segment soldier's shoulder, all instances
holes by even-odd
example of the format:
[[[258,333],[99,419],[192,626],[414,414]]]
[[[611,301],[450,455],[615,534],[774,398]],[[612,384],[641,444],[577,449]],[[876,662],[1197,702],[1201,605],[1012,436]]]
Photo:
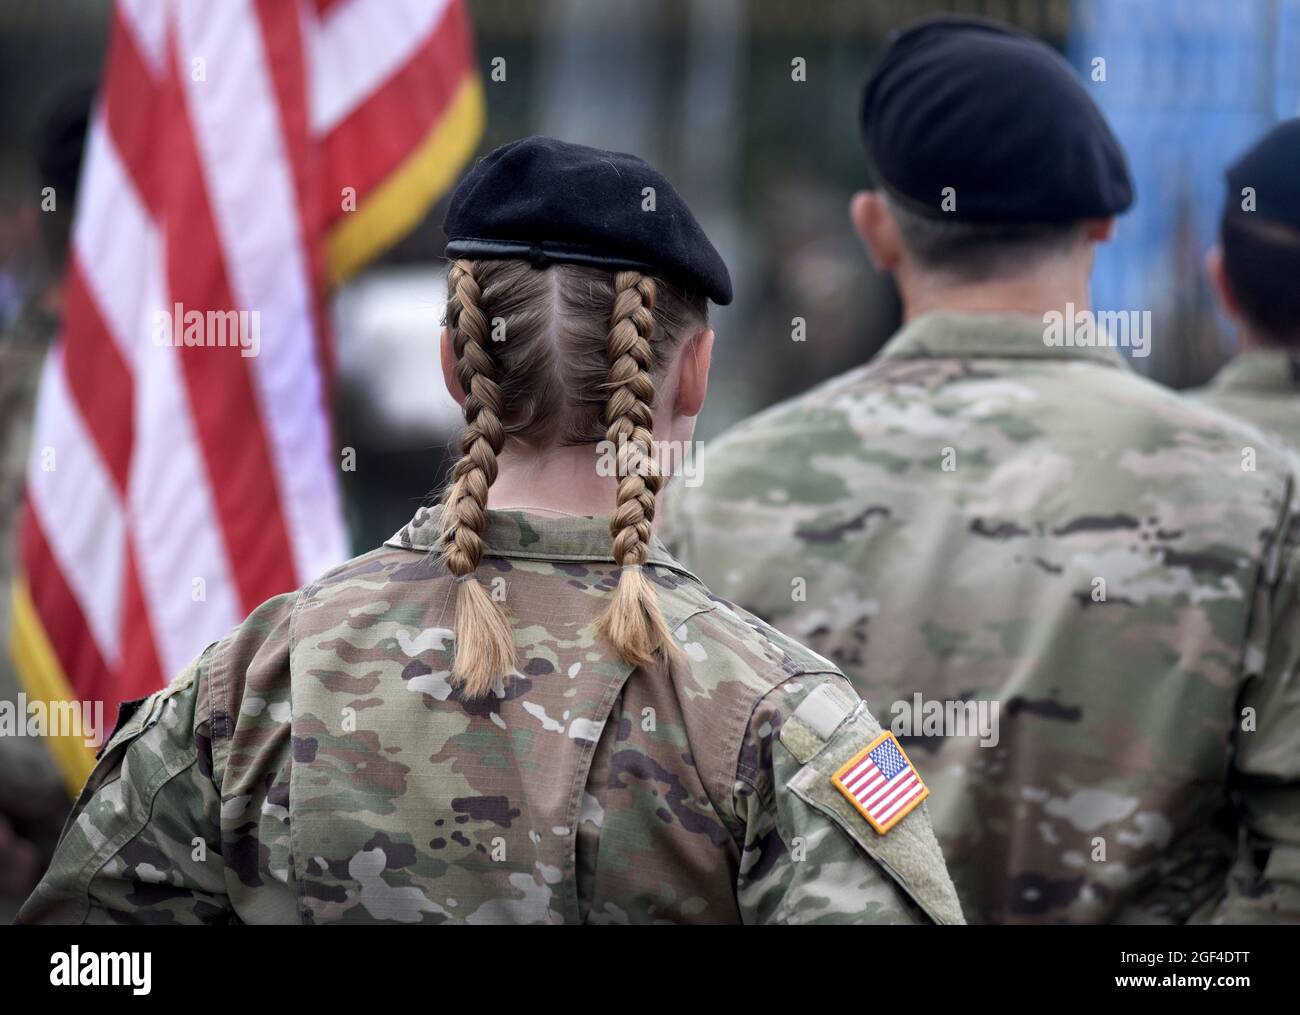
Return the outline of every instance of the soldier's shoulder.
[[[673,631],[679,648],[691,663],[695,680],[705,683],[739,681],[748,686],[755,702],[783,682],[802,675],[821,674],[841,675],[834,663],[781,632],[759,617],[693,582],[682,582],[666,598],[665,613],[671,617],[685,616]]]
[[[377,585],[393,581],[406,581],[426,579],[447,573],[440,560],[439,554],[424,547],[403,544],[395,537],[387,542],[331,568],[299,591],[305,601],[322,597],[327,598],[355,590],[374,591]]]
[[[1254,422],[1226,409],[1212,387],[1176,392],[1146,378],[1136,378],[1136,382],[1146,391],[1152,406],[1159,410],[1158,420],[1170,423],[1179,431],[1195,436],[1198,442],[1210,446],[1218,446],[1233,454],[1251,453],[1253,468],[1293,479],[1300,471],[1300,455],[1283,441]]]
[[[843,414],[837,409],[836,400],[844,395],[869,386],[874,368],[869,364],[830,378],[803,392],[766,408],[732,426],[713,442],[709,453],[714,459],[738,447],[764,442],[776,436],[785,441],[802,436],[812,439],[821,437],[826,431],[838,429],[843,423]]]
[[[297,589],[267,598],[222,638],[208,646],[196,661],[196,672],[202,691],[200,698],[201,719],[211,722],[216,737],[230,733],[238,717],[252,715],[269,698],[288,697],[290,676],[290,657],[301,616],[311,615],[315,623],[328,625],[345,618],[363,602],[374,603],[377,585],[391,578],[393,571],[414,558],[410,552],[387,546],[382,546],[330,568],[313,581]]]
[[[1186,397],[1213,410],[1217,413],[1230,418],[1233,424],[1256,429],[1292,457],[1293,465],[1300,471],[1300,441],[1300,413],[1296,413],[1296,401],[1292,395],[1228,390],[1211,386],[1182,392]]]
[[[784,490],[794,486],[815,499],[829,495],[824,472],[817,463],[827,455],[853,460],[871,452],[864,445],[843,399],[852,397],[871,382],[864,367],[831,379],[801,394],[770,407],[738,423],[710,442],[700,461],[695,483],[679,485],[670,497],[673,526],[686,527],[695,508],[719,502],[754,502],[779,506]]]

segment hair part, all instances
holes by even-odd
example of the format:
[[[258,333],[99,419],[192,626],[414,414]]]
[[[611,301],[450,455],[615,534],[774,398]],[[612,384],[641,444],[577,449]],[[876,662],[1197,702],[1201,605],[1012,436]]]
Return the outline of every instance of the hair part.
[[[913,259],[923,271],[950,277],[958,282],[980,282],[1001,279],[1021,274],[1035,262],[1060,258],[1072,253],[1087,239],[1083,222],[1040,222],[1022,223],[976,222],[928,216],[905,208],[892,196],[886,195],[884,199],[899,228],[903,243]]]
[[[1281,347],[1300,348],[1300,288],[1296,281],[1300,276],[1300,233],[1282,224],[1235,213],[1225,213],[1221,221],[1220,235],[1224,272],[1245,321],[1266,340]]]
[[[466,426],[445,498],[443,517],[443,560],[457,579],[452,680],[467,699],[483,697],[516,667],[512,627],[502,608],[473,577],[483,557],[489,490],[497,474],[497,458],[508,439],[535,448],[609,441],[617,451],[617,504],[610,524],[614,558],[620,567],[615,591],[597,629],[629,664],[646,665],[658,651],[671,652],[673,645],[653,585],[644,572],[661,478],[653,450],[653,413],[657,384],[679,342],[707,326],[707,302],[663,280],[632,271],[617,273],[563,263],[536,270],[526,260],[461,260],[449,265],[446,324],[465,401]]]

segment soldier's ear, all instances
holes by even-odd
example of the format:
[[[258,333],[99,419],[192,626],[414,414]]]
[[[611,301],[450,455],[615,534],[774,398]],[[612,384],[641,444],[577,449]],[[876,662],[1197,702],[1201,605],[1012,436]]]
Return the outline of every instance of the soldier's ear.
[[[1115,235],[1116,223],[1115,215],[1104,218],[1085,220],[1085,235],[1088,240],[1098,244],[1111,241]]]
[[[441,331],[440,342],[440,355],[442,372],[445,385],[448,392],[458,405],[463,407],[466,397],[455,367],[455,357],[450,338],[448,329],[444,326]]]
[[[1222,249],[1216,244],[1205,255],[1204,266],[1212,292],[1226,314],[1235,321],[1241,317],[1239,305],[1224,266]]]
[[[699,415],[706,397],[714,333],[711,328],[706,328],[685,343],[678,361],[674,407],[674,415],[692,417]]]
[[[882,273],[891,273],[897,269],[902,259],[903,249],[901,234],[897,223],[880,193],[873,191],[861,191],[853,196],[850,207],[850,218],[863,243],[874,266]]]

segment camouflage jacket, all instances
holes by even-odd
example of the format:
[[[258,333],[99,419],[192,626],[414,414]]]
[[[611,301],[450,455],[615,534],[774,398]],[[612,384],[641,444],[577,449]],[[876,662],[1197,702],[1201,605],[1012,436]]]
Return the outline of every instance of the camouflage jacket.
[[[53,866],[20,915],[23,922],[426,922],[430,923],[839,922],[962,922],[956,898],[923,805],[885,835],[877,835],[830,783],[835,769],[877,735],[879,727],[833,665],[710,594],[655,541],[648,568],[680,647],[676,659],[650,670],[631,668],[598,639],[593,626],[616,582],[606,520],[491,511],[479,581],[502,596],[516,635],[520,668],[484,701],[465,702],[449,684],[451,580],[437,559],[438,511],[423,510],[383,547],[343,565],[305,589],[268,601],[164,690],[124,713],[71,817]]]
[[[702,486],[672,493],[668,542],[716,590],[838,663],[872,710],[900,736],[934,793],[932,817],[967,917],[973,922],[1064,922],[1300,919],[1300,623],[1295,475],[1291,459],[1256,431],[1139,377],[1112,348],[1047,346],[1039,319],[932,313],[904,327],[873,362],[751,420],[714,443],[701,460]]]
[[[1300,353],[1282,349],[1244,349],[1224,366],[1207,387],[1188,393],[1193,396],[1255,425],[1293,448],[1300,448]]]

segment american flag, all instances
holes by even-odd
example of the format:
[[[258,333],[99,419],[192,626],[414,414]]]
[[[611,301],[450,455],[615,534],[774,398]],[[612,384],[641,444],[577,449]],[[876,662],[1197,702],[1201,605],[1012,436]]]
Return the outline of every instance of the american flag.
[[[332,357],[324,310],[326,291],[412,227],[457,174],[482,135],[483,95],[463,0],[119,0],[113,12],[109,56],[87,147],[67,278],[63,329],[41,375],[11,621],[15,662],[31,697],[115,703],[159,688],[263,600],[306,582],[348,555],[339,484],[340,454],[330,431]],[[193,311],[209,323],[227,311],[230,329],[253,319],[257,339],[222,347],[200,329],[201,344],[171,343],[160,321],[188,322]],[[72,788],[83,783],[93,759],[79,738],[64,737],[50,743]]]
[[[884,834],[928,796],[929,792],[906,756],[893,733],[886,731],[839,769],[832,780],[835,785],[880,834]]]

